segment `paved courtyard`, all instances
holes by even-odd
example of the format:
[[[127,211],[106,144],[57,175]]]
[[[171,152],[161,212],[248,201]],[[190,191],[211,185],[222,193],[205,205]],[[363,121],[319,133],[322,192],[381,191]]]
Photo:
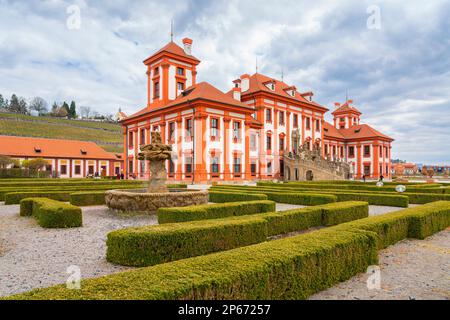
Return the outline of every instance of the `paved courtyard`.
[[[62,229],[42,229],[32,217],[19,217],[19,205],[6,206],[0,203],[0,296],[8,295],[26,291],[39,287],[45,287],[61,283],[65,283],[69,276],[66,272],[68,267],[74,265],[80,268],[82,278],[90,278],[122,271],[130,268],[108,263],[105,258],[106,246],[105,242],[107,233],[111,231],[128,227],[157,224],[156,216],[140,215],[129,217],[112,212],[104,206],[84,207],[83,212],[84,227],[80,228]],[[437,283],[443,275],[443,270],[450,270],[448,258],[449,235],[444,233],[435,236],[442,245],[446,245],[447,251],[446,255],[431,254],[417,261],[414,272],[419,279],[403,278],[413,286],[418,279],[428,284],[433,279]],[[370,215],[381,214],[401,209],[390,207],[370,206]],[[388,255],[395,262],[398,251],[406,245],[402,243],[386,250]],[[277,211],[304,207],[299,205],[277,204]],[[408,247],[412,250],[425,250],[421,243],[412,241]],[[360,275],[349,281],[350,288],[358,288]],[[436,299],[442,297],[442,285],[435,294]],[[329,293],[314,298],[325,298],[335,293]],[[336,291],[338,296],[345,294],[340,291]],[[399,266],[396,270],[400,271],[404,269]],[[349,288],[350,292],[349,296],[355,294]],[[381,258],[382,262],[388,260]]]

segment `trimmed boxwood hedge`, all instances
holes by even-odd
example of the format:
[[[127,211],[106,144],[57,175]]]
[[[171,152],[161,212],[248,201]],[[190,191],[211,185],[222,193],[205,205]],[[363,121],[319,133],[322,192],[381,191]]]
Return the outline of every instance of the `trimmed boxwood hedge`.
[[[211,191],[213,190],[209,191],[209,201],[211,202],[218,203],[231,202],[244,201],[263,200],[267,200],[269,196],[262,194],[244,194],[230,191],[226,192],[218,191]]]
[[[281,186],[279,187],[254,187],[228,186],[223,185],[211,188],[214,191],[229,191],[234,190],[235,192],[248,193],[262,193],[268,195],[269,199],[277,202],[290,201],[289,203],[295,203],[293,199],[301,197],[305,198],[324,197],[332,195],[336,201],[365,201],[372,205],[380,205],[400,207],[408,207],[409,202],[409,198],[403,195],[370,193],[340,191],[320,190],[314,190],[302,189],[295,192],[295,189]],[[301,202],[297,204],[314,205],[317,203],[301,203]],[[316,192],[321,194],[316,194],[312,192]]]
[[[160,208],[157,210],[158,224],[181,222],[210,219],[214,219],[227,217],[244,215],[275,211],[275,202],[267,200],[256,200],[258,201],[238,202],[232,202],[224,203],[199,205],[182,207]]]
[[[29,198],[46,198],[54,200],[62,201],[67,202],[70,200],[70,193],[65,191],[51,191],[47,192],[17,192],[9,193],[5,194],[5,205],[15,204],[19,204],[22,199]]]
[[[108,234],[107,247],[107,260],[117,264],[132,266],[146,266],[224,250],[265,241],[267,237],[324,225],[336,224],[368,216],[368,204],[363,202],[350,202],[346,203],[336,203],[320,206],[290,210],[281,212],[275,212],[220,219],[195,221],[125,229],[112,232]]]
[[[311,206],[332,203],[337,201],[337,197],[329,194],[322,194],[310,192],[311,193],[305,193],[293,192],[289,191],[265,188],[238,186],[218,185],[210,188],[210,191],[217,192],[232,192],[244,194],[265,194],[268,198],[268,199],[279,203],[283,203],[303,205]]]
[[[77,206],[84,206],[101,205],[105,204],[105,191],[91,191],[89,192],[80,192],[70,193],[70,203]]]
[[[374,195],[386,195],[405,196],[409,198],[409,204],[425,204],[431,202],[443,200],[448,201],[450,200],[450,195],[446,194],[438,193],[420,193],[424,190],[429,190],[431,189],[421,188],[419,193],[408,192],[411,189],[407,189],[407,192],[401,193],[385,192],[378,192]],[[297,190],[299,192],[316,192],[337,194],[339,193],[343,194],[348,192],[337,189],[321,189],[301,188],[289,187],[289,184],[272,184],[262,183],[261,188],[263,185],[267,187],[270,185],[272,188],[279,187],[277,190],[281,189],[285,189],[289,191]],[[354,194],[374,194],[370,191],[364,190],[352,190],[351,193]],[[377,204],[376,201],[370,204]],[[441,188],[441,190],[445,190],[445,188]],[[389,203],[389,198],[386,202]],[[383,205],[382,203],[378,203],[378,204]],[[334,186],[334,188],[338,186]]]
[[[39,225],[45,228],[65,228],[78,227],[82,226],[82,213],[80,208],[66,203],[46,198],[27,198],[20,201],[20,216],[28,216],[32,215],[36,217]]]
[[[408,233],[395,237],[397,241],[406,236],[422,235],[416,232],[416,223],[426,225],[430,222],[425,219],[414,219],[417,215],[431,218],[433,228],[420,228],[427,231],[423,236],[449,225],[450,202],[439,202],[401,211],[394,218],[391,214],[364,219],[292,237],[192,258],[186,259],[82,281],[80,290],[67,289],[66,284],[40,289],[8,297],[7,299],[141,299],[186,299],[305,299],[312,294],[330,287],[366,270],[369,265],[377,264],[377,245],[389,221],[393,224],[395,219],[415,221],[408,225]],[[396,232],[394,227],[389,232]]]

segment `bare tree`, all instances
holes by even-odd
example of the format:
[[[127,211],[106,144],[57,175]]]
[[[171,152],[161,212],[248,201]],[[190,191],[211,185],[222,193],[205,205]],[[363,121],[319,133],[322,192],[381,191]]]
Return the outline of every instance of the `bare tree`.
[[[37,111],[40,114],[38,115],[44,114],[48,112],[48,104],[43,98],[39,97],[35,97],[31,100],[29,109]]]
[[[91,108],[88,106],[81,106],[80,109],[80,113],[83,119],[84,118],[89,118],[91,112]]]

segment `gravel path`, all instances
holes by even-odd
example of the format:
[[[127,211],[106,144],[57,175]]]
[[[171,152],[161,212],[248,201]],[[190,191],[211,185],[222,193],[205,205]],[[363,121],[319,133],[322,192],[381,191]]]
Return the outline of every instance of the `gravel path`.
[[[379,289],[368,289],[366,283],[370,274],[364,273],[360,274],[345,282],[311,296],[312,300],[332,299],[347,300],[366,300],[370,299],[385,300],[431,299],[450,300],[450,228],[424,240],[410,239],[404,240],[379,252],[379,264],[381,280]]]
[[[68,267],[74,265],[80,268],[82,278],[89,278],[122,271],[130,268],[110,264],[105,259],[106,245],[105,243],[107,232],[132,226],[139,226],[157,224],[156,215],[150,216],[139,215],[130,217],[118,214],[108,210],[105,206],[83,207],[83,227],[67,229],[42,229],[32,217],[18,217],[19,205],[6,206],[0,203],[0,296],[8,295],[26,291],[39,287],[45,287],[65,282],[70,275],[66,272]],[[402,209],[391,207],[370,206],[370,215],[381,214]],[[276,211],[288,210],[305,206],[276,203]]]
[[[83,227],[66,229],[47,229],[40,227],[33,217],[22,217],[18,215],[19,209],[18,205],[5,206],[0,203],[0,296],[8,295],[30,290],[37,287],[45,287],[60,283],[65,283],[70,274],[65,273],[69,266],[74,265],[80,267],[82,278],[96,277],[129,269],[126,267],[113,265],[107,262],[105,258],[106,246],[105,242],[107,233],[112,230],[121,229],[126,227],[148,225],[157,223],[156,216],[142,216],[126,217],[110,212],[105,206],[87,207],[83,208]]]

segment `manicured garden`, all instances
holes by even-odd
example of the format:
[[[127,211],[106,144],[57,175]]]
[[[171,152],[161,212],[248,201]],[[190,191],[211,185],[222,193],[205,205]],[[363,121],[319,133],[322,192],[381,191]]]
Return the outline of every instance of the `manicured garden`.
[[[83,280],[80,290],[70,290],[61,284],[11,296],[6,299],[302,299],[365,271],[367,267],[377,263],[378,251],[407,238],[423,239],[450,226],[450,201],[441,201],[447,199],[446,188],[440,185],[406,185],[407,191],[403,193],[396,192],[395,185],[386,184],[381,187],[371,184],[335,181],[304,183],[274,183],[260,182],[257,186],[227,185],[215,185],[210,188],[209,201],[213,203],[188,207],[160,208],[156,213],[157,219],[147,225],[126,223],[134,220],[133,215],[120,217],[121,225],[104,233],[107,239],[100,256],[111,264],[137,268],[132,270]],[[45,228],[82,228],[89,206],[103,206],[105,202],[105,191],[113,189],[142,188],[142,181],[27,179],[0,180],[0,201],[5,201],[5,207],[20,203],[19,218],[34,217],[39,226]],[[369,217],[369,205],[398,207],[392,213]],[[296,209],[277,211],[276,203],[289,204]],[[88,214],[89,228],[95,228],[95,216]],[[404,209],[411,203],[426,203],[420,206]],[[172,185],[168,187],[182,188],[187,185]],[[103,214],[115,215],[105,209]],[[85,250],[96,250],[94,246]]]

